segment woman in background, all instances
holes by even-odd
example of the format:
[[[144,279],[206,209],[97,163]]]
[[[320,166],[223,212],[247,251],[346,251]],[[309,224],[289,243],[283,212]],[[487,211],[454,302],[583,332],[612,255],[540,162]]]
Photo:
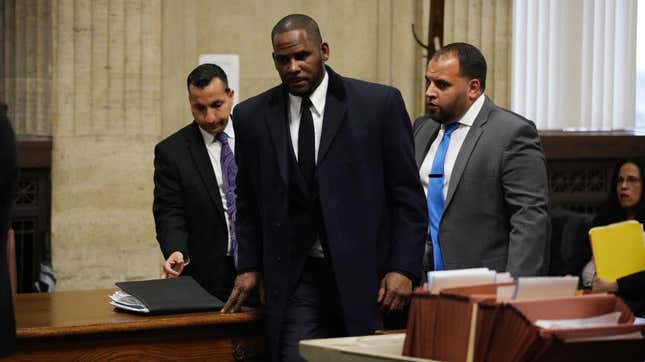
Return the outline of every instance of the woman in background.
[[[599,212],[592,222],[592,226],[601,226],[628,220],[635,220],[641,223],[645,223],[645,201],[643,200],[642,175],[645,168],[645,162],[641,159],[626,159],[619,163],[613,175],[614,187],[611,188],[609,197],[606,204]],[[645,315],[645,270],[620,278],[615,282],[596,277],[594,262],[590,261],[583,270],[582,275],[583,285],[589,287],[595,292],[611,292],[620,295],[636,315]]]
[[[642,196],[642,184],[641,171],[645,169],[645,160],[641,159],[627,159],[618,163],[613,175],[613,179],[615,187],[611,188],[609,198],[604,206],[598,213],[592,222],[593,226],[602,226],[618,222],[629,220],[634,220],[645,223],[645,203]]]

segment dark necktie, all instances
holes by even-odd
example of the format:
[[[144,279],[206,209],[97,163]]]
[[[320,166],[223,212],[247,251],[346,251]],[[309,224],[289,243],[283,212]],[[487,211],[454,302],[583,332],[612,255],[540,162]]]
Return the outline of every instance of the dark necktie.
[[[444,266],[443,259],[440,247],[439,234],[439,226],[444,208],[443,186],[444,180],[444,165],[446,154],[450,141],[451,134],[458,127],[459,123],[453,123],[446,126],[444,132],[443,136],[435,154],[430,173],[427,189],[427,203],[429,215],[429,221],[430,235],[432,242],[434,270],[444,270]]]
[[[234,258],[235,263],[237,266],[237,242],[235,232],[236,210],[235,197],[237,167],[235,161],[234,156],[228,141],[228,137],[224,132],[220,132],[215,137],[221,144],[221,149],[220,162],[222,171],[226,202],[226,210],[229,221],[229,232],[231,244],[231,252]]]
[[[314,133],[313,120],[310,109],[312,103],[308,97],[303,97],[301,104],[301,115],[298,136],[298,162],[301,172],[305,179],[309,188],[313,187],[313,183],[315,171],[315,156]]]

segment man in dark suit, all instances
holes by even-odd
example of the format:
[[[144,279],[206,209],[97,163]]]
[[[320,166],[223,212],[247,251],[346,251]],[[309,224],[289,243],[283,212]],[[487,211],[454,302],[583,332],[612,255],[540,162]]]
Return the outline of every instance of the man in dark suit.
[[[248,292],[263,278],[266,292],[266,312],[271,360],[299,361],[298,341],[309,338],[369,334],[381,326],[379,307],[385,311],[401,309],[406,303],[413,286],[419,279],[427,221],[421,186],[417,177],[410,123],[401,95],[395,88],[342,77],[323,64],[329,57],[329,45],[323,42],[316,22],[308,16],[296,14],[285,17],[276,24],[271,35],[275,67],[283,84],[239,104],[233,114],[237,136],[236,155],[239,169],[237,182],[238,198],[237,232],[239,244],[238,277],[224,311],[236,311]]]
[[[18,173],[18,165],[15,136],[4,111],[0,109],[0,356],[4,356],[12,352],[15,346],[16,331],[11,283],[10,284],[7,250],[7,239],[15,197],[15,192]]]
[[[542,275],[547,272],[549,231],[547,180],[544,154],[536,128],[532,122],[516,114],[498,107],[484,94],[486,74],[486,62],[480,51],[470,44],[453,43],[437,51],[429,61],[426,76],[428,87],[426,92],[429,115],[416,120],[413,129],[416,147],[416,160],[420,169],[420,177],[427,194],[430,223],[430,234],[424,263],[425,269],[434,270],[476,267],[486,267],[499,271],[508,271],[514,276]]]
[[[235,137],[229,115],[233,101],[234,93],[228,86],[226,74],[219,66],[212,64],[203,64],[194,69],[187,78],[188,98],[194,118],[193,122],[162,141],[155,147],[154,198],[153,210],[158,241],[165,258],[162,277],[175,277],[181,275],[190,275],[209,292],[223,300],[228,298],[236,273],[234,264],[235,242],[234,233],[229,233],[234,217],[234,204],[230,198],[234,193],[234,174],[229,186],[226,176],[230,167],[225,161],[235,162],[232,153]]]

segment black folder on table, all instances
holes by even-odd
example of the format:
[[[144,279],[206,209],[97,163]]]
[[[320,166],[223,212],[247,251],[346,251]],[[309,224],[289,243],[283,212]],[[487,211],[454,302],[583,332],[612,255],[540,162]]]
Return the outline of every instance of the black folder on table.
[[[137,299],[146,306],[149,311],[144,313],[154,314],[177,313],[193,312],[215,310],[219,310],[225,305],[222,301],[210,294],[202,287],[190,276],[182,276],[177,278],[122,282],[116,282],[116,286]]]

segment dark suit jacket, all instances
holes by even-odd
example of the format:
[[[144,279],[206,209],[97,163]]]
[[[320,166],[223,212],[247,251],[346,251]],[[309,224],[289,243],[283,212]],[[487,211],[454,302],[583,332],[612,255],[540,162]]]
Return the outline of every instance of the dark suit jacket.
[[[18,166],[15,137],[9,121],[4,113],[0,112],[0,356],[6,355],[14,349],[15,343],[15,322],[13,306],[12,291],[10,283],[7,259],[7,237],[13,208],[15,200],[15,193],[18,171]]]
[[[618,289],[618,293],[624,300],[636,316],[645,317],[645,270],[628,275],[621,278],[617,279]]]
[[[567,210],[561,207],[557,207],[550,210],[551,219],[551,254],[549,270],[549,275],[557,276],[572,275],[580,275],[585,265],[591,259],[591,249],[588,232],[591,225],[591,219],[588,215]]]
[[[327,68],[329,80],[316,172],[320,204],[328,252],[340,292],[340,300],[348,333],[352,335],[370,334],[377,326],[380,319],[376,301],[380,279],[389,271],[398,270],[416,278],[420,276],[423,247],[427,226],[427,215],[422,189],[417,176],[410,122],[400,93],[394,88],[342,77]],[[281,85],[236,105],[233,116],[236,134],[236,158],[238,163],[236,232],[239,248],[239,270],[256,269],[264,272],[267,301],[266,307],[270,346],[277,346],[285,304],[302,269],[307,251],[294,254],[289,244],[292,223],[288,215],[289,189],[296,186],[288,184],[288,157],[292,145],[288,138],[287,93]]]
[[[201,134],[197,124],[193,122],[162,141],[155,147],[154,196],[153,212],[155,220],[157,238],[165,259],[174,251],[181,251],[185,257],[190,257],[190,263],[184,270],[183,275],[191,275],[208,291],[223,300],[228,299],[235,274],[226,255],[228,239],[228,232],[224,212],[216,178]]]
[[[550,224],[548,214],[547,178],[544,154],[537,131],[533,123],[518,115],[498,107],[487,96],[484,104],[468,133],[455,162],[449,184],[444,211],[439,227],[441,249],[446,269],[485,267],[499,271],[509,271],[514,276],[543,275],[548,269]],[[413,129],[415,139],[417,163],[420,167],[440,127],[439,123],[427,117],[421,117],[415,121]],[[427,245],[428,253],[432,252],[431,241]]]

